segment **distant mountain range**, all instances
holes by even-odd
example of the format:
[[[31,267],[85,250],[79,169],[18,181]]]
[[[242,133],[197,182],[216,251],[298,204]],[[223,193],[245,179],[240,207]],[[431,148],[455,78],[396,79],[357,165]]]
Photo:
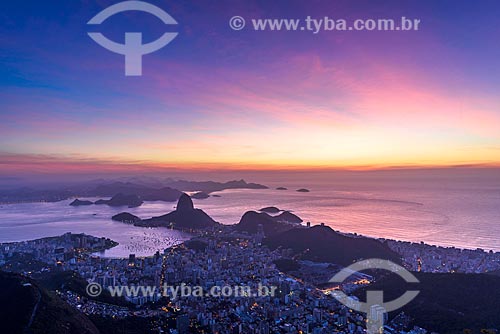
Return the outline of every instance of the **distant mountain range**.
[[[102,180],[85,183],[76,184],[47,189],[26,187],[0,191],[0,203],[35,202],[43,201],[48,202],[55,202],[71,198],[82,197],[111,197],[119,194],[124,195],[134,195],[139,197],[143,201],[159,201],[174,202],[178,200],[183,191],[195,191],[199,192],[195,197],[199,199],[207,198],[211,192],[220,191],[227,189],[268,189],[264,185],[253,183],[248,183],[243,180],[237,180],[226,182],[203,181],[205,182],[180,180],[176,181],[169,179],[154,185],[150,182],[144,183],[139,183],[119,181],[110,181]]]
[[[89,193],[99,196],[112,196],[117,193],[128,194],[134,194],[140,196],[143,200],[150,201],[158,201],[156,200],[171,202],[177,201],[184,191],[198,191],[197,196],[199,199],[208,197],[207,195],[212,192],[228,189],[267,189],[266,186],[254,183],[248,183],[242,179],[238,181],[231,181],[223,183],[210,181],[203,182],[193,181],[173,181],[158,187],[154,187],[127,182],[117,182],[102,184],[89,191]]]
[[[230,189],[268,189],[268,187],[261,184],[253,183],[248,183],[242,179],[240,180],[236,180],[230,181],[223,183],[211,181],[205,181],[201,182],[193,181],[187,181],[183,180],[179,181],[174,181],[167,184],[167,186],[183,191],[202,191],[208,193]]]
[[[132,194],[126,194],[118,193],[108,200],[102,199],[98,200],[94,202],[87,200],[82,200],[76,199],[69,204],[71,206],[86,206],[95,204],[96,205],[103,205],[103,204],[114,207],[125,206],[130,208],[137,207],[143,204],[143,202],[139,196]]]

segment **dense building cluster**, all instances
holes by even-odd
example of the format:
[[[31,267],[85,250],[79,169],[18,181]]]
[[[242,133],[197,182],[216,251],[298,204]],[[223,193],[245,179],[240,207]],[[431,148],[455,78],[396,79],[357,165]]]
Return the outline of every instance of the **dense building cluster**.
[[[117,243],[107,238],[101,238],[83,234],[77,234],[67,233],[58,237],[50,237],[27,241],[7,243],[0,244],[0,265],[4,265],[8,262],[15,262],[16,257],[23,256],[27,256],[35,261],[46,264],[50,266],[70,266],[77,265],[77,261],[83,257],[88,257],[88,253],[98,252],[116,246]]]
[[[339,303],[331,294],[299,279],[291,277],[278,270],[274,261],[288,255],[286,249],[272,251],[261,245],[262,235],[249,236],[235,232],[225,233],[214,231],[201,234],[191,241],[172,247],[147,258],[137,258],[132,254],[126,259],[102,258],[94,254],[98,251],[116,245],[112,240],[80,234],[68,234],[58,237],[0,245],[0,265],[5,269],[12,265],[12,259],[22,253],[41,263],[37,271],[73,271],[88,282],[96,282],[105,289],[118,286],[148,286],[155,287],[154,293],[123,296],[130,305],[116,305],[96,300],[70,290],[58,292],[62,299],[85,314],[116,318],[136,317],[174,319],[175,326],[166,326],[169,321],[156,321],[158,333],[182,334],[191,332],[198,333],[242,334],[299,333],[325,334],[334,333],[354,334],[366,332],[367,318]],[[498,254],[487,253],[479,250],[470,251],[393,241],[387,241],[390,247],[403,256],[407,266],[413,271],[446,272],[482,272],[498,269]],[[214,287],[248,287],[244,294],[171,296],[165,293],[166,286],[175,287],[182,284],[210,291]],[[385,326],[385,333],[406,333],[419,334],[427,332],[420,328],[408,328],[408,318],[403,313]],[[274,293],[260,294],[263,286]],[[322,264],[308,263],[318,271]],[[354,286],[348,282],[346,288]]]
[[[455,272],[462,273],[482,273],[500,270],[500,252],[487,252],[481,249],[461,249],[453,247],[449,247],[435,246],[422,243],[417,243],[389,240],[386,242],[390,248],[402,256],[405,265],[409,270],[413,271],[437,273],[451,273]]]

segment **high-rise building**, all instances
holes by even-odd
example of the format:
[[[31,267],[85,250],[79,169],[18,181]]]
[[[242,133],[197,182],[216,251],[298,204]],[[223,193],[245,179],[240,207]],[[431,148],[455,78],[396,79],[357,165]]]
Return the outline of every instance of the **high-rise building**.
[[[136,265],[135,264],[136,259],[135,254],[129,254],[129,258],[128,265],[132,267]]]
[[[189,318],[187,314],[184,314],[177,316],[176,323],[178,334],[187,334],[189,329]]]

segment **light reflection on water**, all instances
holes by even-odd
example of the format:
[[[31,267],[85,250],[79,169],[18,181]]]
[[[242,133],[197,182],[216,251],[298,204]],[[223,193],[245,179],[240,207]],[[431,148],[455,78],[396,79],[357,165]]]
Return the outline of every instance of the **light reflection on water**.
[[[480,247],[500,251],[500,209],[496,206],[500,201],[500,192],[486,188],[466,189],[458,188],[437,190],[432,187],[380,187],[330,190],[332,188],[318,185],[311,188],[311,193],[299,193],[292,190],[284,191],[272,190],[228,190],[217,193],[222,197],[213,197],[203,200],[194,200],[196,207],[203,209],[216,220],[224,224],[236,224],[244,212],[272,205],[287,210],[293,211],[305,220],[315,224],[323,222],[335,229],[347,232],[354,232],[371,236],[414,241],[424,241],[432,244],[449,245],[466,248]],[[186,240],[189,235],[165,228],[141,228],[110,220],[111,215],[126,211],[143,218],[160,215],[172,211],[176,203],[148,202],[137,208],[114,208],[103,205],[71,207],[68,200],[55,203],[31,203],[0,205],[0,242],[18,241],[62,234],[66,232],[83,233],[111,238],[121,245],[105,252],[105,256],[124,257],[131,253],[144,256]]]
[[[106,205],[98,205],[74,207],[69,206],[70,200],[53,203],[29,203],[0,205],[0,242],[18,241],[58,235],[68,232],[77,233],[84,233],[100,237],[106,237],[118,242],[119,246],[106,251],[101,255],[109,257],[126,257],[131,253],[141,256],[147,256],[188,239],[190,235],[178,231],[165,228],[142,228],[131,225],[113,221],[109,219],[115,214],[124,211],[135,213],[140,213],[142,217],[149,217],[155,215],[159,215],[172,210],[173,203],[149,203],[140,208],[113,208]]]

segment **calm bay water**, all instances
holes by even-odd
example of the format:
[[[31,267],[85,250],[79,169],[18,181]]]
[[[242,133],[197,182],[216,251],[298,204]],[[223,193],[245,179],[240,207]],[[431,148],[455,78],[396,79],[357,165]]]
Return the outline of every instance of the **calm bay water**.
[[[99,237],[106,237],[118,242],[119,246],[105,251],[102,255],[109,257],[127,257],[131,253],[141,256],[147,256],[188,239],[189,235],[178,231],[165,228],[141,228],[119,222],[112,221],[110,218],[117,213],[127,211],[139,214],[144,217],[159,215],[172,210],[174,204],[161,202],[153,203],[148,203],[139,208],[113,208],[106,205],[97,205],[73,207],[68,204],[73,200],[67,200],[54,203],[29,203],[0,205],[0,242],[22,241],[44,237],[61,235],[67,232],[78,233],[84,233]],[[94,198],[89,200],[98,200]]]
[[[323,177],[297,178],[292,182],[275,178],[262,182],[273,187],[282,186],[289,187],[287,191],[273,190],[226,190],[218,193],[221,197],[213,197],[203,200],[194,200],[195,206],[204,210],[216,220],[224,224],[236,224],[245,211],[273,205],[285,210],[290,210],[312,224],[324,223],[337,230],[362,234],[370,236],[413,241],[465,248],[481,248],[500,251],[500,181],[491,179],[471,178],[434,179],[430,178],[398,179],[339,179],[327,180]],[[108,237],[119,242],[120,246],[105,252],[104,256],[119,257],[134,253],[141,257],[188,239],[189,235],[164,228],[140,228],[112,221],[110,217],[118,212],[127,211],[143,218],[164,214],[174,209],[174,203],[148,202],[138,208],[111,208],[105,205],[73,207],[69,206],[70,200],[53,203],[29,203],[0,205],[0,242],[19,241],[62,234],[66,232],[83,233]],[[294,190],[303,187],[310,189],[310,193],[299,193]]]

